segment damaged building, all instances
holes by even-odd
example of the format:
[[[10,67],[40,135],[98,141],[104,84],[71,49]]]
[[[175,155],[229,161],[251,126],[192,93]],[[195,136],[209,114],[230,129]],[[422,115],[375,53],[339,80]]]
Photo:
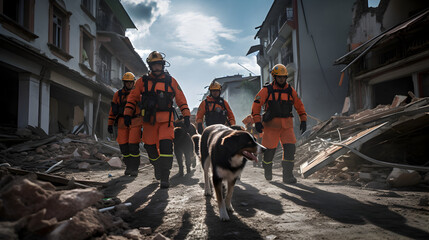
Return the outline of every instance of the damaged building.
[[[3,87],[0,94],[2,102],[7,103],[1,119],[1,125],[16,128],[23,128],[28,126],[39,127],[49,134],[73,132],[81,131],[90,134],[95,134],[100,137],[106,136],[107,120],[111,100],[115,91],[122,87],[121,76],[128,70],[139,76],[147,72],[147,68],[125,34],[126,29],[136,28],[119,0],[88,0],[76,1],[62,0],[40,1],[28,0],[30,1],[0,1],[0,70],[3,76]]]
[[[325,120],[335,113],[340,111],[347,93],[347,89],[337,87],[341,66],[333,66],[332,62],[348,49],[347,40],[352,17],[349,11],[343,9],[352,9],[355,0],[340,1],[331,1],[329,5],[322,1],[306,0],[291,0],[285,1],[275,0],[261,25],[256,27],[257,31],[255,38],[260,38],[260,44],[251,47],[247,54],[257,52],[257,63],[261,68],[261,78],[262,84],[273,81],[270,78],[270,71],[274,65],[280,63],[286,66],[289,74],[288,81],[297,91],[303,102],[309,117],[309,124],[313,125],[316,121],[313,119]]]
[[[429,3],[425,1],[417,1],[381,0],[377,7],[368,7],[367,1],[356,1],[353,10],[353,21],[348,40],[350,52],[335,60],[335,65],[342,65],[342,71],[343,75],[349,76],[349,83],[341,87],[348,88],[349,97],[346,101],[346,108],[342,111],[352,113],[364,109],[369,109],[381,104],[390,104],[396,95],[408,96],[408,103],[411,99],[409,92],[416,97],[429,97],[429,38],[426,31],[429,25]]]

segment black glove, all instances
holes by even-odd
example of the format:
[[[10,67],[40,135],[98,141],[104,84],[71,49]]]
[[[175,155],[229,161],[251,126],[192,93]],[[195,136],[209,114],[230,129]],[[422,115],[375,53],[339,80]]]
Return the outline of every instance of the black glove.
[[[190,126],[190,117],[189,116],[185,116],[184,119],[184,124],[186,128],[189,128]]]
[[[255,125],[256,131],[260,133],[264,132],[263,131],[263,127],[264,128],[261,122],[256,122]]]
[[[306,121],[302,121],[300,125],[301,134],[302,134],[306,131],[307,127]]]
[[[202,123],[198,123],[197,127],[199,135],[200,134],[202,134],[203,130],[203,124]]]
[[[112,125],[108,125],[108,130],[107,128],[108,133],[112,134],[113,132],[113,126]]]
[[[124,122],[125,126],[129,127],[131,124],[131,116],[127,115],[124,115]]]

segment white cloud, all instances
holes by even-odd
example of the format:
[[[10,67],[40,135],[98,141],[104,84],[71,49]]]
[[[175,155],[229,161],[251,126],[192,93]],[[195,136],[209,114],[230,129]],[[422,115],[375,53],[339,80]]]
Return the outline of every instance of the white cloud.
[[[236,40],[236,35],[240,32],[237,30],[231,29],[224,27],[217,17],[207,16],[200,13],[189,12],[187,13],[178,14],[172,17],[175,21],[171,23],[176,25],[174,37],[176,41],[175,45],[180,48],[190,53],[198,55],[210,53],[217,53],[223,49],[220,43],[221,38],[231,41]]]
[[[212,57],[208,58],[205,58],[204,61],[205,62],[212,66],[217,66],[221,68],[231,69],[232,70],[236,70],[242,72],[244,71],[247,72],[244,68],[237,63],[239,63],[254,73],[254,74],[259,75],[260,73],[260,68],[258,64],[257,66],[256,56],[246,56],[248,57],[240,56],[232,56],[228,54],[223,54],[219,55],[216,55]]]
[[[149,30],[155,21],[160,17],[167,14],[169,11],[170,4],[170,0],[123,0],[124,7],[126,5],[128,9],[127,11],[132,17],[137,29],[131,29],[127,30],[126,35],[132,41],[140,39],[146,36],[150,33]],[[141,13],[138,13],[139,9],[141,9]],[[130,14],[131,11],[134,14]]]

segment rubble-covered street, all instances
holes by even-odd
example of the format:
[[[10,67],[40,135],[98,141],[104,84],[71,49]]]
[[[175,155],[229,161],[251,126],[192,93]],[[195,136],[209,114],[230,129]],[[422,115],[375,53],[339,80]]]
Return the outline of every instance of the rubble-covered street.
[[[248,164],[235,189],[232,204],[235,210],[230,222],[219,221],[217,206],[214,197],[204,197],[202,170],[200,163],[189,173],[182,177],[178,175],[178,164],[174,163],[170,189],[160,189],[158,181],[153,178],[153,170],[142,147],[142,163],[137,177],[123,176],[124,167],[120,165],[119,152],[114,142],[95,141],[92,137],[81,134],[45,136],[34,128],[29,128],[7,135],[2,135],[3,139],[32,139],[9,147],[3,146],[1,157],[2,164],[0,186],[1,238],[6,239],[32,239],[36,238],[59,239],[231,239],[346,239],[363,238],[404,239],[427,239],[429,235],[429,174],[421,171],[405,171],[371,163],[348,151],[316,170],[307,179],[299,178],[297,184],[287,185],[281,182],[280,148],[275,163],[273,182],[264,180],[262,168]],[[427,109],[427,99],[420,99],[413,104],[379,107],[368,113],[362,113],[320,123],[327,130],[321,131],[317,125],[311,132],[319,132],[318,136],[326,136],[330,128],[339,129],[345,139],[366,128],[362,124],[377,125],[382,117],[361,120],[378,113],[394,111],[402,117],[390,116],[389,125],[400,126],[394,122],[404,123],[406,119],[416,119],[427,116],[427,112],[419,113],[406,111],[413,105],[417,109]],[[310,134],[306,141],[297,148],[297,163],[318,160],[316,155],[329,152],[331,146]],[[421,128],[414,121],[411,126],[427,132],[427,124]],[[377,143],[383,148],[389,141],[385,139]],[[294,175],[300,175],[301,168],[297,164]],[[354,121],[360,121],[361,125],[351,124],[344,118]],[[355,125],[354,131],[342,131]],[[339,141],[333,137],[331,141]]]

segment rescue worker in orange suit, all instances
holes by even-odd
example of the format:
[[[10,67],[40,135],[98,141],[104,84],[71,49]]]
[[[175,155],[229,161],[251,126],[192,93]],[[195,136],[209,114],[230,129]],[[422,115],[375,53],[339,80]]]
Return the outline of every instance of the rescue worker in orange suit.
[[[141,130],[142,122],[140,117],[140,109],[138,108],[130,112],[131,122],[127,127],[124,123],[124,110],[127,102],[127,98],[134,86],[136,79],[134,74],[130,72],[126,72],[122,78],[123,84],[123,88],[115,93],[111,105],[108,123],[108,132],[113,134],[113,126],[117,124],[118,130],[117,141],[121,151],[126,168],[124,175],[137,176],[138,174],[138,168],[140,164],[140,158],[139,145],[141,137]]]
[[[161,181],[160,188],[168,188],[170,171],[173,161],[174,117],[173,110],[174,112],[173,100],[175,100],[181,111],[184,118],[185,127],[189,128],[190,124],[190,113],[185,96],[176,80],[169,73],[164,71],[166,61],[161,53],[154,51],[149,54],[146,60],[149,66],[150,70],[149,74],[143,76],[137,80],[135,87],[130,93],[125,110],[125,125],[129,124],[133,112],[140,104],[141,114],[143,117],[143,129],[142,140],[145,144],[144,146],[148,154],[150,162],[154,167],[155,178]]]
[[[236,124],[234,115],[227,101],[220,97],[221,89],[221,84],[214,80],[209,87],[210,94],[199,106],[196,118],[197,128],[199,133],[201,134],[203,130],[203,117],[207,127],[214,124],[222,124],[231,126]]]
[[[254,120],[256,130],[261,133],[263,132],[262,143],[267,149],[264,153],[263,166],[266,180],[272,180],[272,168],[274,156],[279,139],[283,147],[283,158],[282,162],[283,172],[283,183],[296,183],[296,179],[293,175],[295,148],[296,139],[293,128],[293,124],[292,107],[295,107],[300,119],[300,129],[303,134],[306,130],[307,115],[302,102],[298,96],[296,91],[286,81],[288,73],[286,67],[281,64],[277,64],[272,69],[271,74],[273,78],[273,82],[264,86],[255,97],[252,107],[252,116]],[[260,114],[262,105],[265,111],[262,118]]]

